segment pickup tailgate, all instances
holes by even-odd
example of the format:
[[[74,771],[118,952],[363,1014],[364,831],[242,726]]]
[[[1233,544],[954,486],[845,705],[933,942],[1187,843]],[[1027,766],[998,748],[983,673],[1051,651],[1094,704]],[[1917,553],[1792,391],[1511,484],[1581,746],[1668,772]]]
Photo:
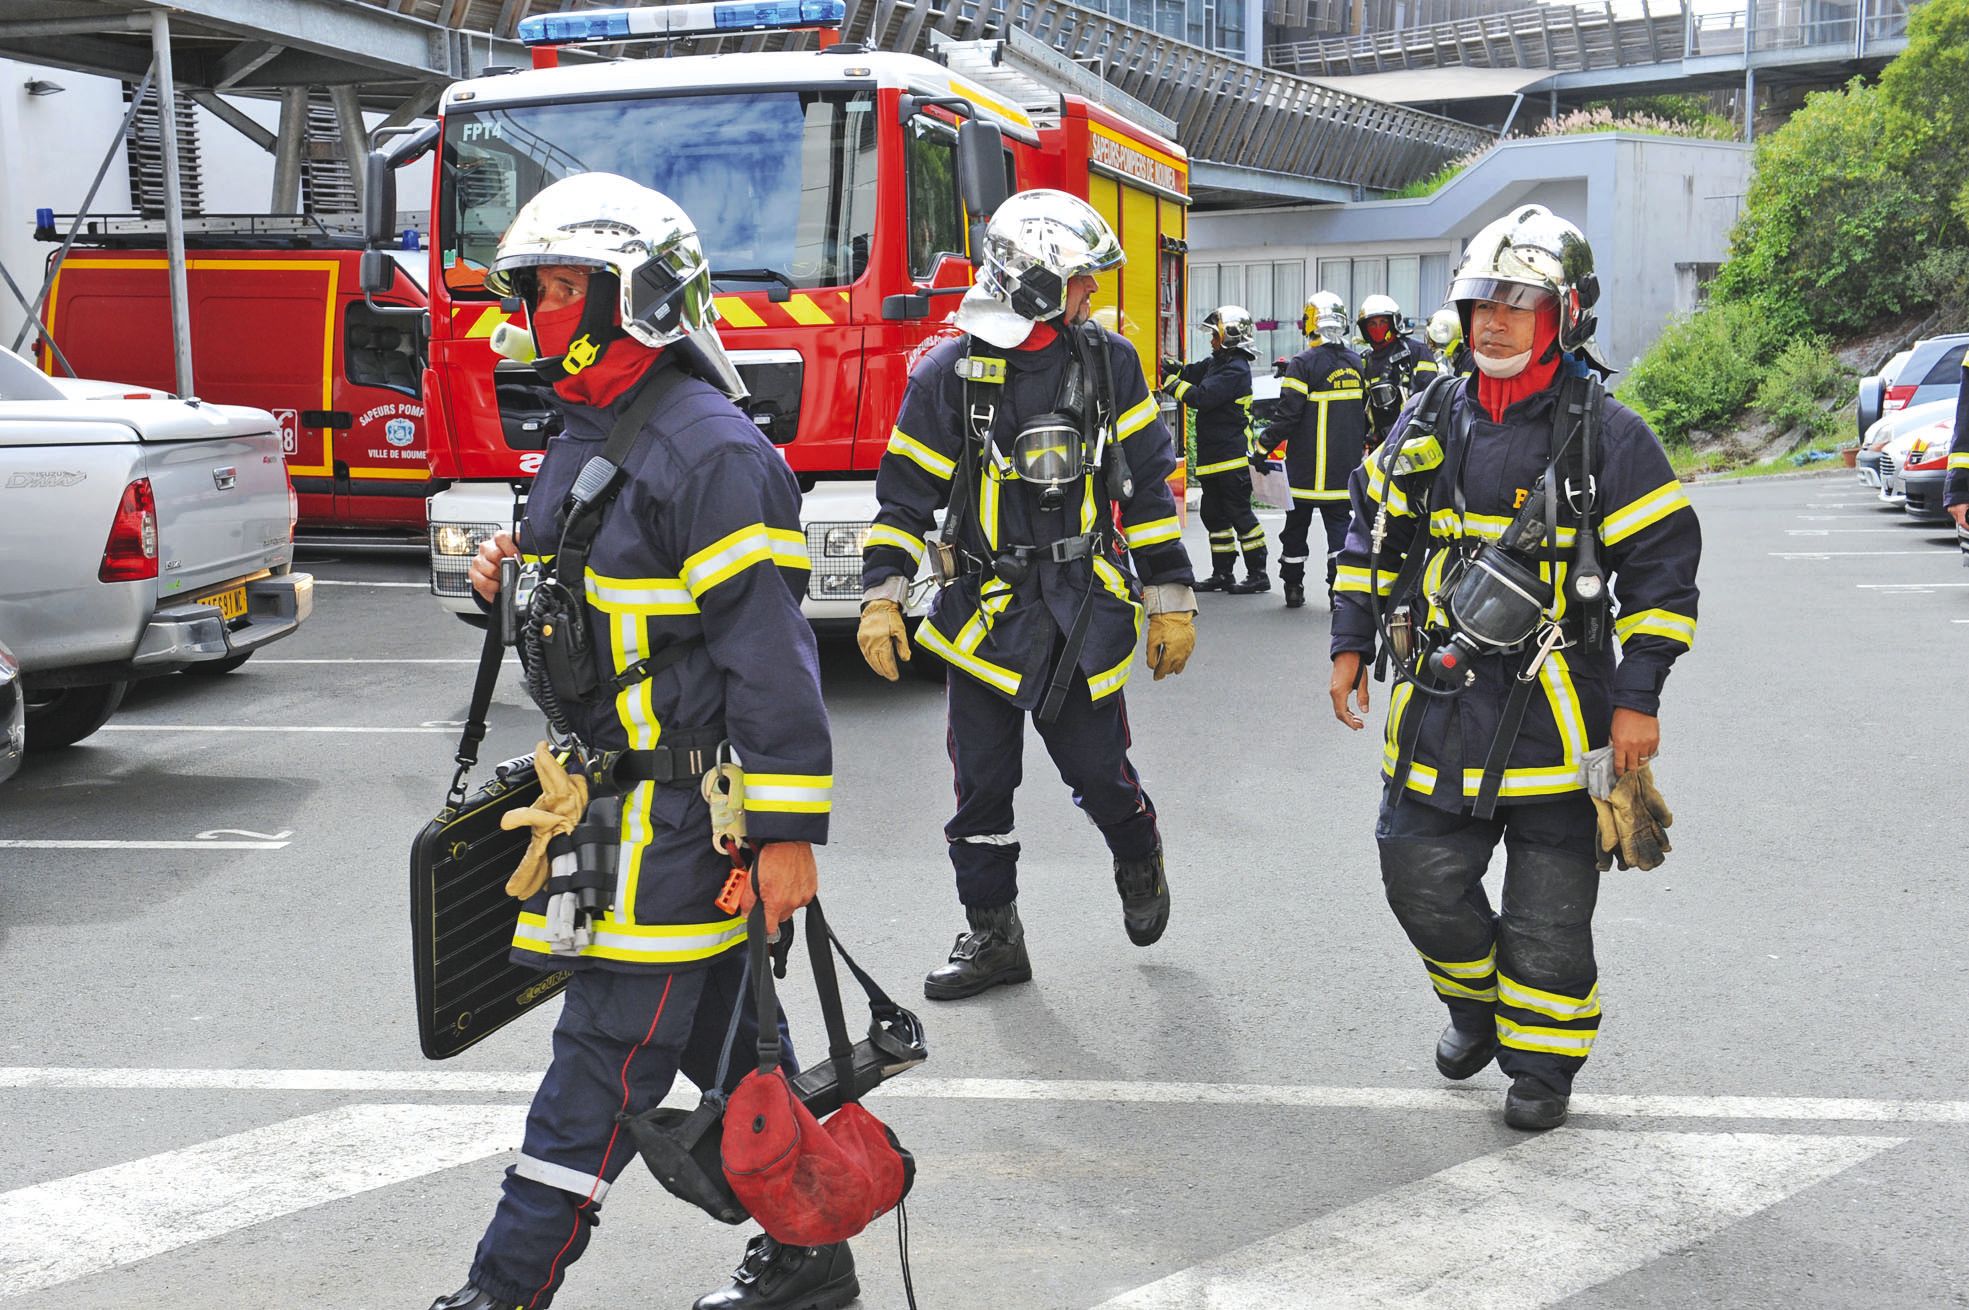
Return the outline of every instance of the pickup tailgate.
[[[291,562],[290,506],[286,471],[277,426],[265,411],[210,405],[139,430],[158,513],[159,553],[158,602],[160,606],[203,595],[225,584]]]

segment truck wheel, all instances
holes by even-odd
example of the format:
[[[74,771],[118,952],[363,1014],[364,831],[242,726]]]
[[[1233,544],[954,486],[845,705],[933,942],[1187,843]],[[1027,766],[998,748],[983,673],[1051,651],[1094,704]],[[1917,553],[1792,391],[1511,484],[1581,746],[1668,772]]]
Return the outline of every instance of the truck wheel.
[[[127,681],[110,684],[61,688],[38,692],[31,686],[26,689],[26,750],[38,754],[70,746],[90,736],[106,723],[123,699],[128,686]]]
[[[233,655],[221,660],[200,662],[186,666],[182,671],[187,674],[203,677],[215,677],[230,673],[240,667],[249,660],[254,652],[248,651]]]

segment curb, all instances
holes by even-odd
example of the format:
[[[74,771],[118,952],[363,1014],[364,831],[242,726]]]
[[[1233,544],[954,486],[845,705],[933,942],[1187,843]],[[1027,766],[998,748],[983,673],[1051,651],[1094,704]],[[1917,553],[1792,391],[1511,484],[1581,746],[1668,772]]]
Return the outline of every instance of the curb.
[[[1718,475],[1704,476],[1688,480],[1684,485],[1695,486],[1752,486],[1778,482],[1833,479],[1843,475],[1853,475],[1855,471],[1842,466],[1832,469],[1765,474],[1756,476],[1731,478]],[[1861,486],[1856,475],[1851,478],[1856,486]]]

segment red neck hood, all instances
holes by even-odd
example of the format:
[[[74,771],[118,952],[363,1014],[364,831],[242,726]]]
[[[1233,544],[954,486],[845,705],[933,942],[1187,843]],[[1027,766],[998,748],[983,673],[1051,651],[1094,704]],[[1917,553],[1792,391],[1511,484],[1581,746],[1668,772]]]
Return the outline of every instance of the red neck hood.
[[[1556,306],[1538,316],[1530,360],[1522,371],[1513,378],[1493,378],[1479,371],[1477,375],[1477,392],[1479,400],[1493,421],[1501,422],[1506,411],[1514,405],[1544,390],[1551,383],[1559,365],[1559,354],[1556,348],[1558,326]]]

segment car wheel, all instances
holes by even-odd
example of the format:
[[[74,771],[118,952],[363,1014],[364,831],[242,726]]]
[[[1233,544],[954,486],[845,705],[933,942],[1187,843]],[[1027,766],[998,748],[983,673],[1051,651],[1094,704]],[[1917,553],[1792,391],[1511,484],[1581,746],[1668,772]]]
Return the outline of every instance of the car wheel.
[[[187,674],[203,677],[215,677],[227,674],[239,668],[250,659],[254,652],[248,651],[233,655],[221,660],[200,662],[186,666],[182,671]]]
[[[117,682],[102,685],[70,687],[39,691],[30,686],[25,689],[26,709],[26,748],[29,753],[38,754],[70,746],[90,736],[105,724],[123,700],[129,683]]]

